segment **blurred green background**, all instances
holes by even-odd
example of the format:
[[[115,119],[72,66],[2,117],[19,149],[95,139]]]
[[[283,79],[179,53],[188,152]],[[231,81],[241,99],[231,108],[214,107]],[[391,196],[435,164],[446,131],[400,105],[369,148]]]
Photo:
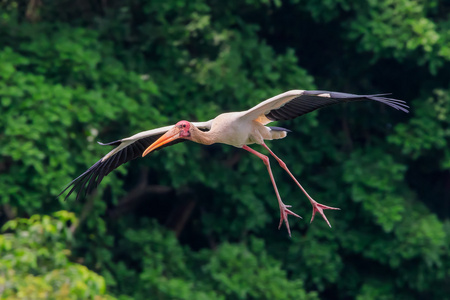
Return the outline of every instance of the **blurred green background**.
[[[229,0],[152,1],[136,0],[80,0],[74,1],[0,0],[0,235],[0,299],[450,299],[450,79],[450,2],[442,0],[321,0]],[[327,211],[332,229],[319,217],[310,225],[311,207],[307,199],[274,160],[272,166],[283,200],[305,219],[291,219],[292,239],[284,228],[277,230],[279,213],[276,198],[263,162],[245,151],[224,145],[203,146],[193,143],[181,143],[125,165],[108,175],[95,193],[78,201],[56,197],[64,186],[111,150],[95,141],[108,142],[184,119],[194,121],[211,119],[221,112],[244,110],[265,99],[291,89],[317,89],[364,94],[391,92],[395,98],[406,100],[412,109],[408,115],[377,103],[355,103],[332,106],[290,121],[275,123],[294,131],[285,139],[267,143],[285,161],[314,199],[329,206],[341,207],[342,211]]]

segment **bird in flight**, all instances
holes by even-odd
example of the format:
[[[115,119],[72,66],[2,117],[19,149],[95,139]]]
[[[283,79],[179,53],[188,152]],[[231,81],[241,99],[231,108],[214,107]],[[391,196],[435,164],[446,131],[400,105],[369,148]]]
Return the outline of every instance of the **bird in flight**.
[[[279,230],[284,220],[289,236],[291,235],[288,219],[288,215],[302,218],[288,208],[292,207],[283,203],[279,194],[271,169],[268,157],[247,146],[253,144],[261,144],[290,176],[310,201],[313,209],[311,223],[317,211],[321,215],[330,227],[331,226],[323,211],[328,209],[333,210],[339,210],[339,208],[323,205],[314,200],[306,191],[290,171],[284,162],[270,150],[264,141],[284,138],[290,130],[279,127],[265,126],[273,121],[290,120],[320,108],[338,103],[358,101],[374,101],[382,103],[407,113],[408,107],[404,101],[385,97],[389,94],[363,95],[324,91],[291,90],[268,99],[245,111],[224,113],[207,122],[198,122],[180,121],[174,125],[162,127],[138,133],[130,137],[104,144],[116,147],[69,184],[60,194],[71,188],[65,198],[66,199],[77,189],[77,200],[82,193],[89,193],[97,187],[105,176],[121,165],[131,160],[145,156],[155,150],[181,142],[190,140],[201,144],[210,145],[216,143],[222,143],[246,150],[260,158],[266,166],[277,198],[280,211],[280,217]]]

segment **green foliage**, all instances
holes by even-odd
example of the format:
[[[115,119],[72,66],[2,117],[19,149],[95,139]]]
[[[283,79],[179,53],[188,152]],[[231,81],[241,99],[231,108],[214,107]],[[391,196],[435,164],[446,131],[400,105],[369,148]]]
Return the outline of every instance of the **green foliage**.
[[[280,268],[280,263],[268,255],[263,241],[258,239],[251,239],[249,248],[241,245],[233,245],[225,243],[211,255],[207,250],[202,255],[208,254],[209,260],[202,269],[203,273],[207,276],[214,290],[220,291],[226,295],[226,299],[317,299],[316,293],[308,293],[304,291],[303,281],[296,279],[289,281],[286,280],[286,272]]]
[[[85,1],[2,1],[0,7],[0,222],[5,226],[0,239],[0,290],[4,299],[20,299],[32,294],[55,299],[109,298],[130,299],[327,299],[400,299],[423,298],[448,299],[450,228],[449,187],[450,169],[449,27],[445,1],[384,0],[380,1],[315,0],[265,1]],[[272,167],[282,197],[304,220],[291,220],[293,239],[287,239],[284,227],[278,232],[278,206],[266,169],[260,160],[239,149],[220,145],[204,146],[184,142],[122,167],[106,176],[96,193],[80,200],[56,198],[64,186],[110,150],[95,143],[112,141],[146,130],[186,119],[195,121],[211,119],[221,112],[247,109],[260,101],[289,89],[316,89],[363,93],[392,92],[411,106],[411,114],[406,115],[375,103],[358,103],[330,107],[279,125],[293,130],[286,139],[267,143],[285,162],[316,201],[343,209],[325,212],[334,228],[330,229],[318,215],[311,225],[308,201],[286,173],[273,161]]]
[[[45,215],[34,215],[28,219],[20,218],[9,221],[2,228],[3,234],[0,235],[0,295],[2,299],[107,299],[115,299],[105,294],[106,286],[103,278],[82,265],[70,262],[68,258],[70,251],[67,246],[74,240],[69,226],[76,224],[77,220],[73,214],[66,211],[59,211],[52,217]]]
[[[61,30],[49,35],[38,35],[45,28],[35,28],[19,32],[15,38],[25,38],[36,35],[32,42],[23,45],[15,51],[6,46],[0,53],[0,57],[4,63],[0,86],[4,117],[0,122],[0,127],[4,133],[1,138],[3,146],[0,151],[1,156],[10,158],[12,164],[8,171],[18,175],[12,178],[7,172],[0,175],[1,203],[11,205],[28,213],[38,210],[42,205],[54,202],[53,197],[46,197],[40,201],[41,195],[56,194],[70,179],[69,173],[74,172],[74,164],[66,164],[69,160],[79,164],[87,159],[94,160],[93,146],[99,133],[107,129],[108,124],[118,119],[130,120],[126,126],[131,132],[136,130],[137,124],[152,123],[161,118],[156,110],[149,108],[149,113],[155,118],[134,118],[149,97],[158,91],[152,80],[143,79],[136,73],[125,71],[121,64],[108,55],[111,47],[101,45],[93,31],[62,26]],[[75,132],[82,133],[83,140],[75,139]],[[64,148],[64,144],[71,149],[72,153]]]
[[[368,1],[364,6],[363,11],[352,24],[353,34],[357,33],[361,35],[361,45],[366,50],[370,50],[380,54],[384,52],[391,51],[393,56],[398,59],[402,59],[408,55],[408,52],[412,52],[418,50],[429,54],[438,43],[440,37],[436,29],[436,24],[431,20],[426,17],[427,12],[436,7],[436,1],[424,2],[407,0],[399,1],[386,0],[384,1]]]
[[[130,296],[134,299],[146,299],[150,294],[159,299],[318,299],[315,292],[306,292],[303,283],[300,279],[289,280],[285,271],[281,269],[281,264],[267,253],[263,240],[252,238],[247,246],[245,243],[234,244],[224,243],[216,249],[204,249],[198,253],[180,245],[174,234],[156,223],[143,220],[139,222],[139,229],[125,229],[115,252],[115,256],[106,264],[111,266],[105,277],[111,280],[110,285],[115,286],[117,290]]]
[[[390,142],[401,147],[404,154],[410,156],[414,159],[418,159],[419,157],[429,155],[430,151],[435,150],[441,150],[446,151],[449,144],[450,131],[448,127],[450,123],[448,116],[450,108],[450,98],[447,91],[443,90],[434,90],[432,95],[423,100],[419,101],[414,105],[418,108],[416,117],[412,119],[406,124],[401,124],[396,127],[396,135],[390,137]],[[448,163],[442,161],[442,168],[449,168]]]

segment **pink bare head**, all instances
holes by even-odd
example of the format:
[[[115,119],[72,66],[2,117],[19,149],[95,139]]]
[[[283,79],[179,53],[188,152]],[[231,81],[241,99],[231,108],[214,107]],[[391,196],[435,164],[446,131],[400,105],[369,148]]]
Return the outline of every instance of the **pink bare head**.
[[[186,121],[187,120],[183,120],[176,123],[175,127],[178,128],[179,128],[180,132],[179,134],[180,138],[189,138],[191,135],[190,131],[191,127],[191,126],[190,122]]]
[[[173,127],[164,134],[161,136],[154,142],[144,151],[142,155],[143,157],[154,150],[163,146],[175,140],[180,138],[185,139],[191,139],[191,123],[187,122],[189,121],[180,121]]]

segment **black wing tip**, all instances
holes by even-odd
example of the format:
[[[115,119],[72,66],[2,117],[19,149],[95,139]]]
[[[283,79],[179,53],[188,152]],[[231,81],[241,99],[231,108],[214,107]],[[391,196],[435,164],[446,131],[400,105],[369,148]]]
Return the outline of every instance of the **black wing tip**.
[[[85,190],[84,195],[90,193],[97,187],[101,180],[97,180],[97,177],[103,166],[104,168],[103,157],[93,165],[87,170],[72,181],[56,196],[56,199],[63,195],[68,189],[69,191],[64,198],[64,201],[68,201],[67,200],[74,191],[77,195],[75,200],[78,200],[83,192],[82,191],[88,182],[88,186]],[[109,142],[110,143],[104,143],[97,141],[97,143],[103,146],[118,146],[123,142],[120,140]],[[106,170],[107,174],[112,170]],[[94,178],[90,177],[94,176]]]
[[[360,95],[347,93],[335,92],[319,90],[314,90],[310,91],[304,91],[303,95],[317,96],[324,95],[321,97],[328,98],[342,99],[367,100],[371,100],[383,103],[398,110],[400,110],[406,113],[409,113],[408,106],[405,101],[397,99],[384,97],[387,96],[392,95],[392,93],[386,93],[367,95]]]
[[[58,198],[62,195],[68,190],[70,190],[69,191],[64,198],[64,201],[68,201],[67,200],[73,192],[76,192],[77,196],[76,195],[76,200],[77,202],[79,198],[85,185],[88,181],[90,181],[92,175],[94,175],[101,166],[102,162],[102,159],[98,161],[87,170],[69,183],[60,193],[57,197]],[[86,193],[91,191],[92,190],[87,191],[86,189]]]
[[[391,98],[381,97],[377,95],[369,95],[365,97],[365,98],[379,102],[385,104],[398,110],[402,111],[406,113],[409,113],[409,107],[406,103],[405,101]]]
[[[121,165],[129,161],[140,157],[145,148],[156,140],[159,136],[155,137],[143,138],[134,142],[105,159],[105,156],[99,160],[87,170],[68,184],[57,197],[59,197],[67,191],[64,201],[68,199],[72,193],[76,194],[76,201],[81,198],[86,197],[86,195],[92,193],[98,186],[106,175]],[[101,145],[111,145],[116,146],[122,143],[122,140],[118,140],[110,143],[105,143],[97,142]]]
[[[320,96],[325,98],[346,99],[355,99],[359,98],[376,97],[380,97],[385,96],[392,95],[392,93],[370,94],[372,95],[361,95],[348,93],[319,90],[310,90],[308,91],[304,91],[303,95],[316,96]]]

